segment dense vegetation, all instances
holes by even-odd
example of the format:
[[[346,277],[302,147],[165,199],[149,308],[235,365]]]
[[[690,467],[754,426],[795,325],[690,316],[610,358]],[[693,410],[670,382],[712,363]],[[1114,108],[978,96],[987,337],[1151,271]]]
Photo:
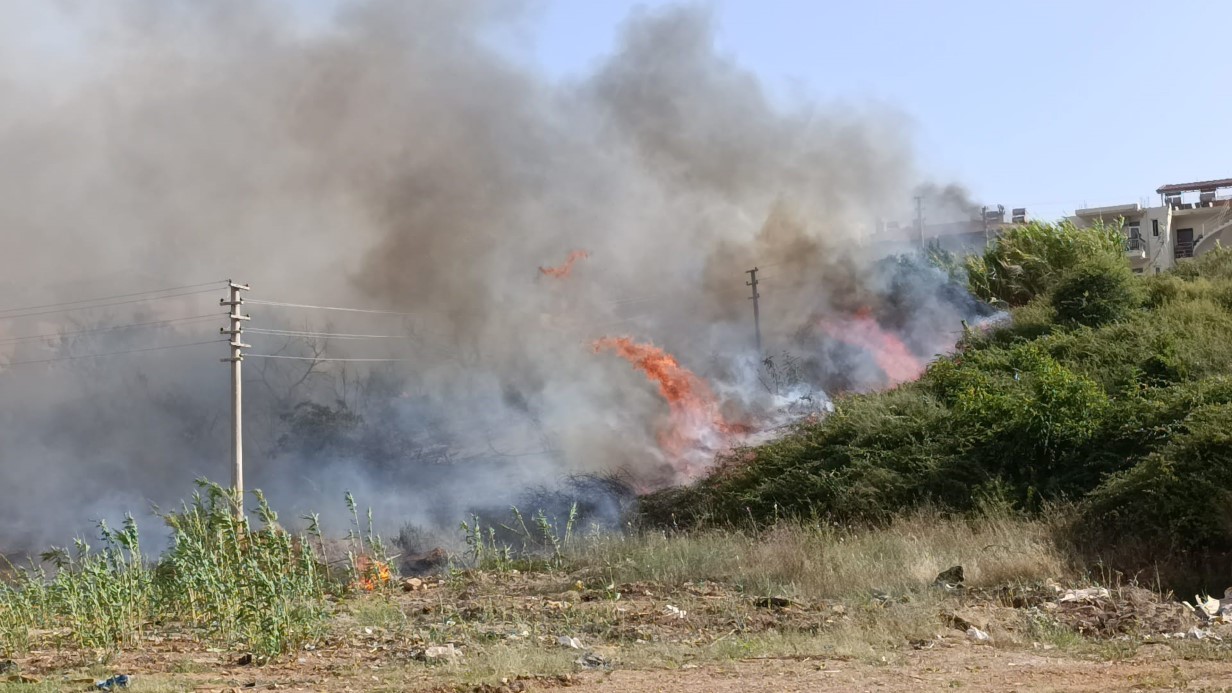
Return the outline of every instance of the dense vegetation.
[[[72,549],[52,548],[28,568],[14,568],[9,580],[0,581],[0,651],[8,655],[46,646],[115,650],[139,644],[146,631],[172,624],[185,635],[249,654],[254,661],[263,661],[313,640],[323,633],[329,597],[389,580],[381,541],[370,529],[363,534],[353,500],[347,495],[354,525],[340,562],[346,565],[333,572],[315,519],[310,517],[305,534],[294,535],[281,528],[261,493],[255,492],[257,527],[235,514],[232,494],[217,485],[201,481],[199,491],[177,511],[161,515],[171,532],[171,545],[157,561],[142,553],[136,522],[130,516],[118,530],[100,522],[100,546],[94,548],[79,538]]]
[[[842,523],[884,523],[909,508],[926,506],[959,513],[993,506],[1037,514],[1064,505],[1074,519],[1075,541],[1128,562],[1169,560],[1175,563],[1232,551],[1232,251],[1219,249],[1160,276],[1134,276],[1122,257],[1122,237],[1115,226],[1086,229],[1038,223],[1010,230],[983,255],[959,259],[937,254],[934,260],[984,300],[1010,308],[1013,323],[988,333],[968,332],[954,354],[935,361],[920,380],[889,392],[840,396],[832,416],[799,424],[793,433],[764,446],[738,451],[702,483],[649,496],[641,506],[646,521],[678,526],[772,520],[785,517],[823,518]]]

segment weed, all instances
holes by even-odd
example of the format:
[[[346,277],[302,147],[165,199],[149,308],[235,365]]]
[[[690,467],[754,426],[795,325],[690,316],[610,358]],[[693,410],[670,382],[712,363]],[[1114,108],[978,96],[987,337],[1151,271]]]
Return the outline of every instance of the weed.
[[[54,547],[41,555],[42,564],[32,563],[0,586],[0,644],[6,653],[20,653],[33,647],[36,629],[58,646],[114,651],[135,645],[152,622],[171,621],[182,623],[205,640],[247,652],[262,662],[319,637],[328,613],[326,596],[342,591],[346,586],[330,576],[313,545],[325,546],[314,518],[306,534],[296,536],[279,527],[276,514],[259,491],[254,492],[256,528],[234,513],[235,500],[230,492],[215,484],[200,480],[196,493],[176,511],[160,515],[171,531],[171,548],[155,563],[141,552],[137,524],[130,515],[117,530],[101,522],[98,527],[100,546],[96,549],[80,538],[70,548]],[[371,530],[370,515],[367,535],[356,537],[352,556],[374,556],[385,561],[383,543]],[[360,576],[357,560],[352,560],[352,579]],[[348,495],[346,499],[354,514],[354,500]]]

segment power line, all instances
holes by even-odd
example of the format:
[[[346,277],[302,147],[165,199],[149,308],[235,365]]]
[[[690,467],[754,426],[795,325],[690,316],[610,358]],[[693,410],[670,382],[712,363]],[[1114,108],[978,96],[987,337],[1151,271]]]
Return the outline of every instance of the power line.
[[[0,368],[6,368],[10,366],[45,363],[67,360],[74,360],[86,358],[94,358],[134,353],[189,347],[210,344],[222,343],[228,340],[213,340],[173,345],[168,345],[110,352],[59,357],[47,359],[19,361],[0,364]]]
[[[211,288],[202,290],[171,294],[160,296],[153,296],[123,301],[117,301],[92,305],[69,307],[37,312],[24,313],[13,315],[0,315],[0,320],[31,317],[77,310],[84,310],[152,301],[180,297],[197,295],[214,292],[216,289]]]
[[[245,358],[264,358],[279,359],[304,360],[326,362],[404,362],[411,361],[414,359],[402,358],[348,358],[316,357],[281,355],[252,354],[245,354]]]
[[[50,308],[62,306],[77,305],[146,295],[156,293],[162,293],[211,286],[224,283],[220,281],[172,287],[96,298],[46,304],[40,305],[0,309],[0,313],[20,312]]]
[[[252,334],[280,336],[319,337],[343,339],[411,339],[412,335],[368,334],[338,333],[303,331],[256,328],[250,328],[244,331],[245,334]],[[246,303],[253,303],[252,300]]]
[[[261,300],[259,299],[252,299],[244,302],[248,304],[311,309],[329,310],[361,313],[395,315],[409,317],[416,317],[416,314],[412,313],[385,310],[367,309],[344,307],[315,305]]]
[[[12,337],[0,339],[0,343],[9,343],[44,338],[52,338],[116,330],[194,321],[208,319],[216,319],[219,314],[210,314],[172,319],[120,325],[108,327],[77,330],[71,331]]]

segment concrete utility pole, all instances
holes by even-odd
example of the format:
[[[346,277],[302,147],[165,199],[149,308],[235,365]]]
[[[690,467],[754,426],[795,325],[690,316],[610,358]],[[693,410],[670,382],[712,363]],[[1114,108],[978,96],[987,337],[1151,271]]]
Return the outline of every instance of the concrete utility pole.
[[[750,275],[750,281],[746,282],[746,285],[751,287],[752,293],[751,299],[753,303],[755,325],[756,345],[759,357],[762,353],[762,342],[760,330],[759,309],[759,293],[757,289],[758,283],[757,276],[758,268],[754,268],[745,272]]]
[[[243,450],[242,427],[242,349],[250,346],[241,342],[242,330],[242,321],[250,320],[250,316],[241,314],[240,310],[243,302],[239,292],[251,290],[249,286],[238,284],[228,280],[229,294],[228,299],[220,299],[220,305],[230,306],[229,321],[229,328],[220,328],[220,333],[230,335],[231,356],[220,361],[231,363],[232,383],[232,470],[231,487],[235,497],[237,515],[243,518]]]
[[[988,209],[988,206],[983,206],[981,212],[981,218],[986,244],[986,246],[989,241]]]
[[[924,235],[924,220],[922,212],[922,196],[914,196],[914,198],[916,205],[916,223],[918,236],[921,249],[925,248]]]

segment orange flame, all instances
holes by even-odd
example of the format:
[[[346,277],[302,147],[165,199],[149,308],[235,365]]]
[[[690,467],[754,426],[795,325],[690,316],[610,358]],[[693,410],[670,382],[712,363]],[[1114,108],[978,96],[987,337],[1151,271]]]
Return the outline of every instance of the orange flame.
[[[564,264],[557,267],[539,267],[540,274],[558,279],[566,278],[571,274],[574,264],[578,261],[589,257],[589,253],[584,250],[575,250],[569,253]]]
[[[387,585],[391,579],[391,570],[385,562],[374,560],[365,555],[359,555],[355,561],[355,568],[357,576],[354,586],[365,591],[373,591],[377,588]]]
[[[748,432],[747,427],[726,421],[720,411],[718,400],[706,382],[684,367],[671,355],[654,345],[634,343],[629,337],[606,337],[593,342],[593,351],[611,350],[645,374],[648,380],[657,384],[661,395],[668,404],[670,415],[668,423],[657,435],[659,447],[680,476],[688,480],[699,476],[717,451],[730,447],[732,436]]]
[[[885,375],[887,387],[893,387],[899,384],[917,379],[925,371],[925,364],[911,352],[899,338],[883,329],[872,316],[869,308],[861,308],[853,317],[834,320],[822,320],[820,326],[831,337],[864,350],[869,353]]]

